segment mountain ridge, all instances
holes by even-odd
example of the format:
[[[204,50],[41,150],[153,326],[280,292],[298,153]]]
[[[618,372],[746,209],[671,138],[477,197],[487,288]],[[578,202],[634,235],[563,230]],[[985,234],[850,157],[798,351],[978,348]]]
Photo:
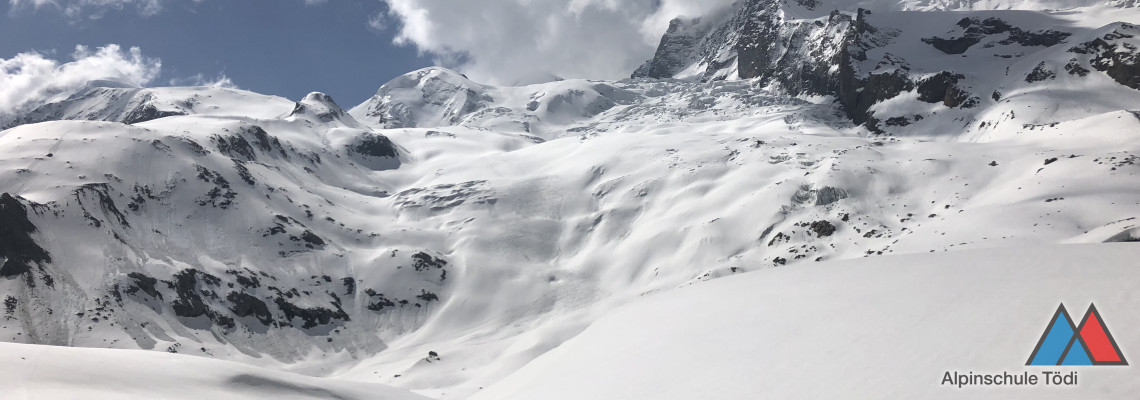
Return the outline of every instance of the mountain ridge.
[[[1101,72],[1126,86],[1135,64],[1135,45],[1130,24],[1110,23],[1096,30],[1073,25],[1066,28],[1050,14],[1024,11],[973,11],[965,15],[942,12],[895,11],[882,14],[859,7],[854,14],[838,10],[824,11],[827,3],[756,0],[742,3],[730,16],[712,27],[676,19],[662,39],[657,54],[632,76],[636,77],[695,79],[706,81],[730,79],[755,80],[760,84],[793,96],[833,96],[854,122],[878,133],[902,133],[915,128],[902,128],[927,118],[942,109],[983,126],[936,127],[940,130],[959,130],[964,135],[1000,121],[976,118],[1002,99],[1002,92],[1020,91],[1029,84],[1075,76],[1082,78]],[[874,109],[876,104],[898,98],[915,104],[915,95],[920,102],[945,105],[912,115],[891,114]],[[995,83],[995,70],[1016,71],[1025,80],[1005,79]],[[1060,121],[1031,118],[1023,124],[1046,124]],[[681,26],[707,26],[703,29],[683,30]],[[922,19],[923,25],[898,22]],[[975,60],[972,66],[952,57]],[[1091,60],[1079,55],[1098,52]],[[925,108],[916,104],[902,108]]]

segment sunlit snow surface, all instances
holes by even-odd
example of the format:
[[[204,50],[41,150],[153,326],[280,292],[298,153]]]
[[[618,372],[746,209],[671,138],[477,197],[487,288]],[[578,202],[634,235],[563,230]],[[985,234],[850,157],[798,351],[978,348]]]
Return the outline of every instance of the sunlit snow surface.
[[[1023,366],[1061,301],[1078,319],[1094,302],[1125,352],[1140,347],[1136,329],[1140,320],[1133,311],[1138,297],[1136,262],[1140,249],[1135,245],[1104,244],[974,250],[933,255],[914,255],[828,262],[816,265],[750,273],[656,295],[611,312],[580,335],[548,353],[475,399],[610,399],[899,398],[950,399],[967,398],[1131,398],[1140,386],[1132,367],[1027,367]],[[1040,376],[1043,371],[1078,372],[1076,386],[1047,386],[1043,381],[1034,386],[958,386],[941,384],[945,373],[1026,373]]]
[[[318,378],[262,369],[233,362],[181,355],[142,351],[73,348],[0,343],[0,384],[4,389],[2,396],[6,399],[79,399],[103,400],[184,399],[342,399],[421,400],[426,398],[383,385]]]
[[[1035,48],[1020,61],[1001,58],[997,72],[956,55],[954,65],[970,74],[977,95],[1002,87],[1004,97],[965,111],[899,97],[876,105],[884,112],[930,115],[918,124],[880,136],[853,125],[828,97],[784,97],[749,81],[628,80],[616,82],[572,80],[520,87],[486,87],[444,68],[417,70],[384,86],[372,100],[346,111],[318,92],[296,101],[229,89],[183,88],[133,89],[99,82],[23,116],[31,123],[0,132],[0,192],[18,196],[36,230],[28,235],[52,257],[21,275],[0,279],[0,341],[78,347],[155,350],[142,353],[4,345],[0,350],[7,382],[20,382],[35,399],[57,390],[138,391],[152,397],[232,392],[253,398],[292,389],[312,397],[374,398],[365,392],[378,383],[440,398],[833,398],[1102,395],[1125,399],[1137,389],[1127,367],[1081,370],[1082,386],[1058,391],[959,391],[938,386],[943,370],[1020,370],[1057,304],[1065,302],[1074,314],[1095,301],[1126,354],[1137,347],[1135,250],[1132,244],[1086,245],[1140,239],[1140,119],[1135,112],[1140,93],[1097,73],[1029,84],[1022,77],[1042,60],[1066,62],[1064,49]],[[1082,25],[1080,42],[1107,33],[1100,18],[1021,13],[1017,22]],[[878,19],[928,35],[963,18],[959,13],[911,19]],[[914,38],[881,50],[929,61],[937,55]],[[148,363],[187,363],[207,373],[147,368]],[[200,392],[166,391],[181,377],[199,382]],[[130,370],[111,378],[101,359],[114,359]]]

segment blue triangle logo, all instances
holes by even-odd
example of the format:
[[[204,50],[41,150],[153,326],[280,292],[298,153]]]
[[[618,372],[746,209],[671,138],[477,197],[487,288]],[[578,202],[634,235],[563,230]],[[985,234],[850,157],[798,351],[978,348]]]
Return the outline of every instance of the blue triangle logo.
[[[1089,353],[1080,335],[1074,335],[1071,345],[1064,356],[1062,362],[1058,365],[1069,366],[1090,366],[1094,364],[1089,356]]]
[[[1026,365],[1041,366],[1060,366],[1067,352],[1075,340],[1083,350],[1083,343],[1075,339],[1076,327],[1066,309],[1061,305],[1055,313],[1046,332],[1041,338],[1030,359]],[[1081,351],[1075,351],[1073,355],[1073,362],[1077,362],[1079,356],[1075,353],[1085,353]],[[1065,364],[1069,365],[1091,365],[1089,364]],[[1087,352],[1084,357],[1087,361]]]

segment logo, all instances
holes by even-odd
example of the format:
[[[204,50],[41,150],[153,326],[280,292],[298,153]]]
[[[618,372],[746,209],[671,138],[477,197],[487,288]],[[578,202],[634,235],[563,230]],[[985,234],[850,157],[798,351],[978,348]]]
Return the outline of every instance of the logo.
[[[1128,364],[1116,342],[1109,331],[1095,305],[1091,305],[1078,326],[1076,326],[1063,304],[1058,308],[1026,364],[1028,366],[1124,366]]]

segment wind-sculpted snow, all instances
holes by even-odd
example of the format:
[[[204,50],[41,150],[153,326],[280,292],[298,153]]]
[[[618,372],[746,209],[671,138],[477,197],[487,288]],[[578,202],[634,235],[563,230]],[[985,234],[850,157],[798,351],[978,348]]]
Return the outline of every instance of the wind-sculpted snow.
[[[643,295],[742,272],[828,260],[1035,243],[1122,241],[1140,226],[1135,139],[1140,120],[1126,110],[1047,125],[1000,124],[993,130],[1016,140],[976,143],[871,135],[850,123],[836,106],[783,96],[749,81],[694,82],[640,79],[617,82],[567,81],[516,88],[484,87],[500,101],[483,109],[508,108],[501,114],[470,113],[456,127],[380,129],[338,112],[316,94],[299,103],[266,98],[257,114],[275,117],[228,117],[223,103],[212,115],[170,116],[140,123],[61,121],[24,125],[0,133],[0,185],[24,210],[35,231],[17,230],[50,257],[26,257],[28,267],[0,282],[6,301],[0,335],[13,342],[163,350],[315,372],[318,365],[338,366],[343,376],[462,398],[494,382],[578,332],[607,310]],[[530,132],[504,121],[529,112]],[[605,98],[609,107],[594,113],[584,106]],[[223,90],[202,97],[252,96]]]
[[[327,95],[315,92],[298,101],[219,88],[117,88],[104,84],[49,100],[0,133],[0,298],[0,341],[179,352],[311,374],[391,385],[442,398],[469,398],[582,332],[617,306],[725,276],[773,268],[801,268],[814,262],[997,247],[1136,241],[1140,230],[1140,158],[1135,25],[1105,22],[1102,14],[1022,12],[830,12],[823,1],[751,4],[751,11],[707,19],[707,35],[666,43],[702,46],[649,69],[672,70],[682,58],[695,60],[673,78],[640,78],[617,81],[568,80],[518,87],[485,86],[441,67],[414,71],[381,87],[376,96],[346,112]],[[143,118],[126,118],[141,106],[157,110]]]
[[[758,272],[650,296],[610,313],[578,336],[546,354],[501,383],[477,394],[473,399],[629,399],[882,398],[960,399],[964,397],[1069,399],[1075,397],[1129,399],[1140,385],[1128,368],[1021,368],[1058,303],[1058,293],[1064,293],[1065,306],[1083,309],[1091,302],[1110,320],[1112,332],[1129,331],[1140,319],[1129,311],[1136,303],[1138,271],[1133,267],[1140,247],[1125,245],[1076,245],[980,250],[944,254],[830,262],[812,266]],[[1019,375],[1059,370],[1079,373],[1076,386],[1047,385],[1042,378],[1036,386],[1011,384],[958,386],[941,382],[946,371]],[[1136,335],[1120,334],[1115,339],[1122,349],[1140,347]],[[995,329],[965,329],[962,324]]]

